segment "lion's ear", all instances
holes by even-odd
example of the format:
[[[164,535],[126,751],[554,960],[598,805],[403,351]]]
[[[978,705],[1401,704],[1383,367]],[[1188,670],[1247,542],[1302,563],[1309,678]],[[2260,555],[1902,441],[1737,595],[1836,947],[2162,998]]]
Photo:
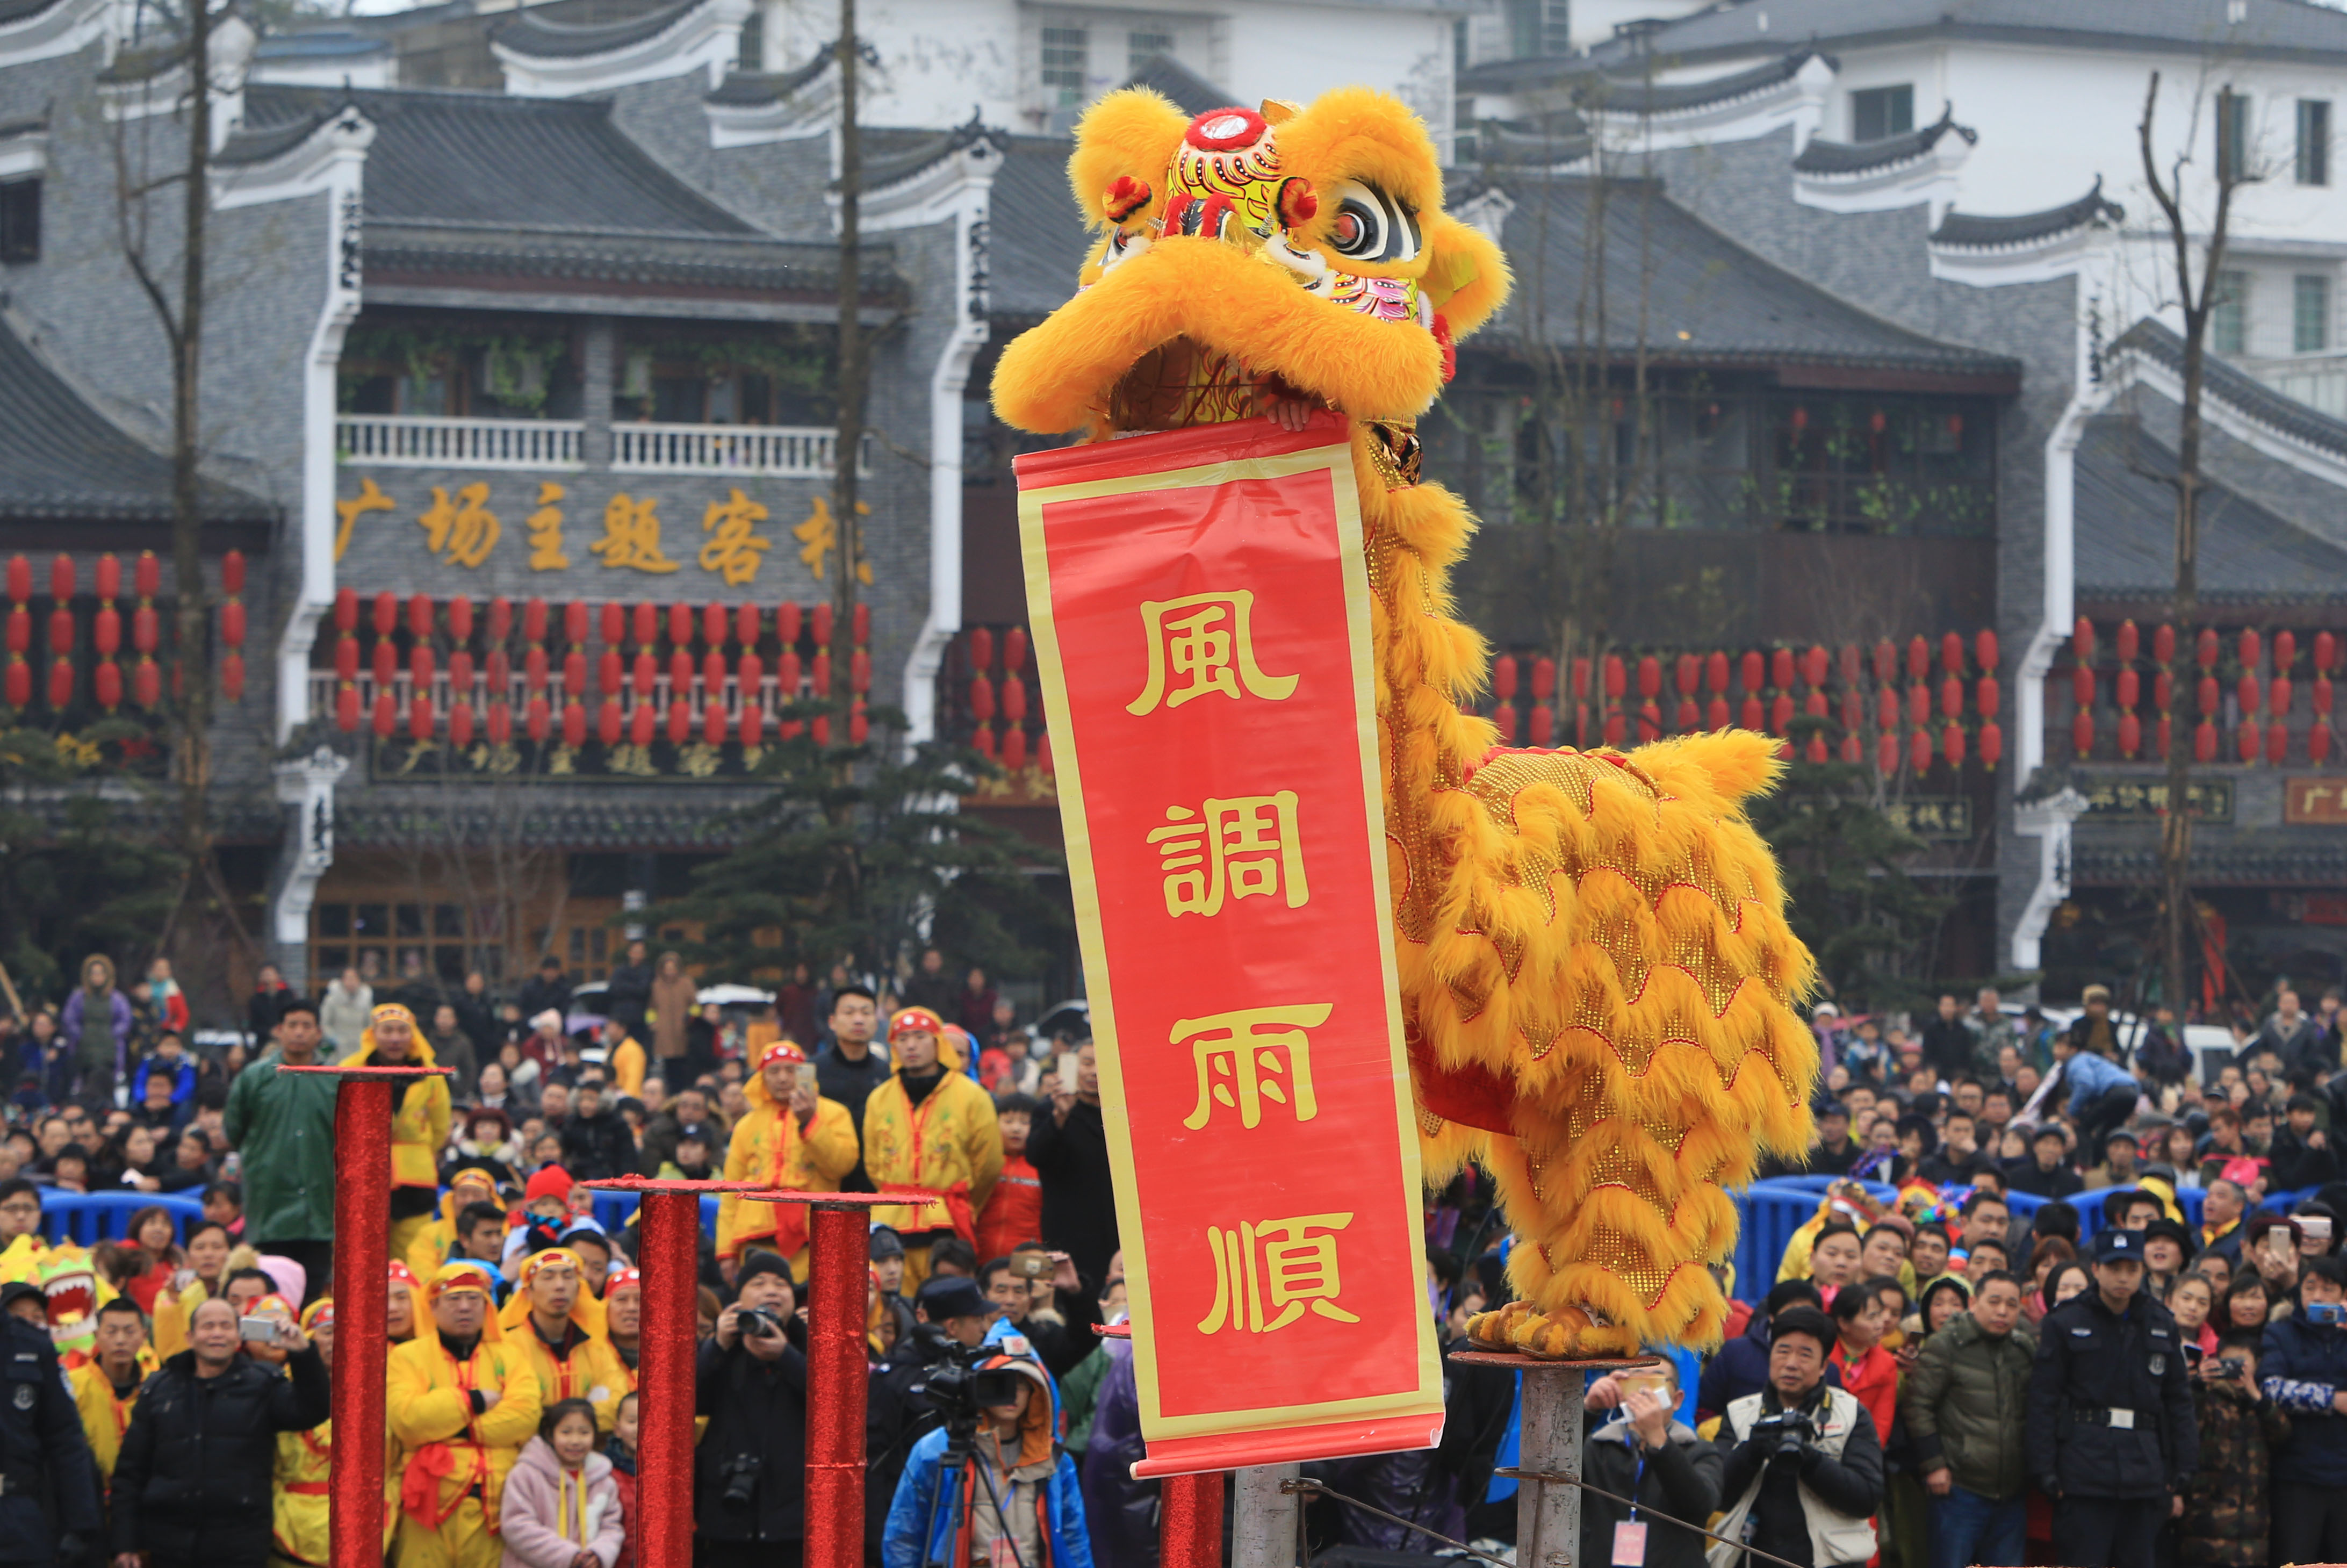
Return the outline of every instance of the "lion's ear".
[[[1105,94],[1079,119],[1069,169],[1074,198],[1088,224],[1097,228],[1125,220],[1139,207],[1153,206],[1163,200],[1168,169],[1190,118],[1165,97],[1148,88],[1129,87]]]
[[[1499,247],[1480,231],[1446,214],[1432,214],[1423,220],[1429,263],[1422,283],[1437,310],[1443,316],[1454,339],[1463,339],[1481,326],[1504,302],[1512,284],[1508,265]]]

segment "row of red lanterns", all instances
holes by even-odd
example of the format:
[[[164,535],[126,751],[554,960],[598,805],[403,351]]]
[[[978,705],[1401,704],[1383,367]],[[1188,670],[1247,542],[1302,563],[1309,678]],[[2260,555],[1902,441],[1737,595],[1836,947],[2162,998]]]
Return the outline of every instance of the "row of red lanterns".
[[[1010,626],[1000,637],[1001,671],[996,674],[997,639],[991,628],[972,628],[964,644],[973,671],[969,690],[969,709],[975,723],[971,741],[976,749],[1016,774],[1032,761],[1047,777],[1054,772],[1048,733],[1039,727],[1030,737],[1026,723],[1031,713],[1041,717],[1032,704],[1026,668],[1030,649],[1029,635],[1024,627]]]
[[[2147,751],[2153,761],[2168,757],[2174,732],[2176,630],[2163,623],[2146,641],[2134,620],[2121,622],[2109,640],[2116,668],[2100,671],[2101,640],[2090,618],[2078,618],[2072,637],[2073,743],[2081,760],[2092,756],[2101,737],[2095,707],[2106,685],[2118,715],[2109,733],[2121,759],[2135,760]],[[2307,756],[2314,764],[2326,762],[2332,749],[2333,675],[2347,643],[2330,630],[2318,631],[2302,645],[2295,631],[2281,629],[2268,641],[2259,630],[2248,627],[2232,639],[2236,675],[2231,691],[2239,716],[2231,750],[2239,764],[2281,765],[2289,760],[2291,715],[2299,692],[2293,673],[2306,653],[2308,706]],[[2194,637],[2193,747],[2195,762],[2213,764],[2226,749],[2221,731],[2226,687],[2217,673],[2226,653],[2225,640],[2214,628],[2203,627]],[[2140,712],[2147,696],[2153,718],[2147,726]],[[2137,666],[2147,651],[2149,682]],[[2269,651],[2271,674],[2264,674]]]
[[[1952,631],[1934,643],[1917,634],[1902,648],[1886,638],[1867,651],[1856,645],[1728,652],[1624,655],[1572,659],[1568,672],[1573,743],[1619,746],[1671,733],[1740,727],[1789,737],[1796,715],[1840,719],[1842,760],[1856,764],[1867,757],[1860,732],[1875,728],[1874,762],[1880,772],[1896,773],[1902,757],[1918,773],[1929,768],[1935,753],[1959,767],[1974,743],[1963,722],[1969,699],[1982,763],[1993,769],[2002,758],[1996,633],[1983,630],[1968,643]],[[1544,655],[1523,660],[1504,654],[1493,662],[1494,722],[1504,743],[1515,743],[1521,724],[1534,747],[1555,745],[1560,723],[1557,661]],[[1835,753],[1821,733],[1812,733],[1806,749],[1809,761],[1824,763]],[[1521,691],[1532,699],[1528,718],[1515,705]],[[1676,699],[1666,715],[1663,702],[1666,680]],[[1741,703],[1731,704],[1729,693],[1740,687]]]
[[[523,733],[543,744],[559,730],[565,745],[583,746],[590,733],[604,745],[649,745],[664,733],[671,743],[723,744],[731,732],[746,747],[764,743],[766,659],[759,651],[769,621],[760,606],[603,604],[599,615],[579,600],[555,608],[535,597],[520,605]],[[404,600],[386,591],[375,596],[372,608],[373,731],[386,741],[399,732],[401,712],[394,689],[401,663],[395,637],[404,625],[408,637],[406,733],[419,742],[436,736],[439,718],[431,692],[438,664],[434,645],[444,631],[447,643],[447,738],[463,747],[479,733],[498,745],[513,739],[515,716],[510,700],[515,604],[504,596],[490,600],[479,619],[469,598],[438,601],[420,593]],[[818,698],[830,691],[833,608],[827,601],[807,608],[786,601],[773,613],[775,686],[784,702],[798,699],[804,682]],[[347,733],[361,727],[359,595],[346,588],[336,598],[337,724]],[[868,739],[866,704],[871,677],[869,605],[857,604],[852,624],[850,741]],[[810,729],[818,744],[831,743],[830,718],[777,723],[778,738],[792,740]],[[586,702],[589,636],[600,630],[602,647],[596,671],[599,702],[591,719]],[[487,635],[478,668],[492,696],[480,712],[473,702],[476,626]],[[562,712],[557,716],[550,694],[553,656],[548,645],[558,627],[561,634]],[[669,695],[664,722],[656,702],[663,664],[654,651],[666,632]],[[722,692],[730,673],[743,696],[737,714],[728,715]],[[698,714],[691,698],[696,675],[702,684]],[[804,661],[798,648],[804,637],[813,641],[813,657]],[[621,648],[632,639],[637,650],[630,664]],[[697,661],[688,648],[697,637],[704,651]],[[729,641],[738,649],[729,663],[723,648]]]
[[[91,671],[89,695],[101,709],[111,712],[122,706],[126,678],[118,656],[123,651],[122,565],[116,554],[98,557],[94,572],[97,607],[91,618],[90,644],[97,661]],[[161,702],[160,617],[155,602],[160,589],[160,564],[154,551],[146,551],[133,562],[129,646],[138,658],[129,671],[128,696],[138,706],[151,710]],[[11,710],[29,707],[34,698],[32,596],[35,578],[31,562],[21,554],[9,557],[5,569],[7,662],[0,676],[0,697]],[[51,562],[49,595],[53,602],[46,638],[50,659],[46,695],[49,707],[63,712],[77,700],[77,676],[73,657],[77,633],[72,604],[79,590],[78,569],[71,556],[60,553]],[[243,652],[247,633],[246,610],[242,600],[246,563],[241,551],[230,550],[220,560],[223,597],[218,626],[223,649],[219,663],[221,695],[231,702],[241,701],[245,684]]]

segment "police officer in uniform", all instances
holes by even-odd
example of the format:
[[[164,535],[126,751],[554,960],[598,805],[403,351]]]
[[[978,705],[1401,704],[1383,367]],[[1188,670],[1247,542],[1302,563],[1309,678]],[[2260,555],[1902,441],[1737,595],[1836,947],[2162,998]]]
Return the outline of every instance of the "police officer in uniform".
[[[2058,1306],[2044,1318],[2028,1393],[2026,1462],[2054,1499],[2054,1562],[2086,1568],[2152,1568],[2160,1525],[2181,1510],[2180,1490],[2198,1467],[2198,1431],[2178,1329],[2168,1311],[2142,1290],[2144,1233],[2109,1228],[2094,1238],[2095,1287]]]
[[[19,1296],[40,1299],[39,1286],[15,1281],[0,1290],[0,1563],[55,1563],[69,1568],[87,1563],[102,1530],[96,1469],[73,1396],[47,1332],[7,1309]]]

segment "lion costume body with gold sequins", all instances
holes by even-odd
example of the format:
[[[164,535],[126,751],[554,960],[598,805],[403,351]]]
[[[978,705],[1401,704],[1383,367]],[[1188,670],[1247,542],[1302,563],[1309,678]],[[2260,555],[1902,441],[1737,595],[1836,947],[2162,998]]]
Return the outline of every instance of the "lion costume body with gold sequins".
[[[1519,1245],[1509,1270],[1517,1302],[1473,1325],[1479,1342],[1554,1357],[1717,1340],[1725,1302],[1709,1269],[1733,1245],[1737,1216],[1724,1188],[1749,1181],[1760,1155],[1807,1148],[1817,1049],[1791,1004],[1811,983],[1811,958],[1787,927],[1775,864],[1742,815],[1742,802],[1774,780],[1778,742],[1739,731],[1666,741],[1628,753],[1500,750],[1492,724],[1460,711],[1488,674],[1483,641],[1450,614],[1449,576],[1475,525],[1458,497],[1419,478],[1415,424],[1450,376],[1453,343],[1484,323],[1506,298],[1508,271],[1494,243],[1443,211],[1440,162],[1419,119],[1392,97],[1358,88],[1331,92],[1307,108],[1278,102],[1188,118],[1157,94],[1131,88],[1106,96],[1081,120],[1070,169],[1077,202],[1099,233],[1074,299],[1006,348],[992,388],[998,414],[1014,427],[1092,437],[1336,408],[1350,421],[1371,588],[1378,733],[1401,994],[1427,1178],[1440,1183],[1471,1158],[1491,1172]]]

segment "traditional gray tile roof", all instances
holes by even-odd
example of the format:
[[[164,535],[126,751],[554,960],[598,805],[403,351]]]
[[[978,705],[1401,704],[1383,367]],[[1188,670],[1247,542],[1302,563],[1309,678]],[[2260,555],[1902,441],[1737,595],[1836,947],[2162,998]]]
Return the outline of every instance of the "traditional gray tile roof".
[[[1849,48],[1925,37],[1957,38],[2035,46],[2204,51],[2229,57],[2347,57],[2347,14],[2300,0],[1730,0],[1655,29],[1637,46],[1672,62],[1730,58],[1781,49],[1785,39],[1797,38],[1820,48]],[[1630,56],[1632,46],[1617,41],[1593,49],[1592,57],[1614,67]]]
[[[139,443],[109,421],[56,374],[11,329],[0,320],[0,520],[166,522],[172,516],[172,465],[167,456]],[[205,516],[213,520],[260,521],[274,518],[276,510],[258,498],[225,486],[205,484]]]
[[[2077,591],[2083,599],[2127,600],[2167,596],[2174,587],[2175,492],[2161,477],[2176,472],[2177,455],[2131,418],[2113,413],[2088,420],[2075,463],[2074,559]],[[2198,554],[2199,592],[2211,602],[2347,602],[2347,550],[2222,486],[2204,481]]]
[[[877,128],[866,131],[863,138],[863,188],[867,190],[880,190],[911,177],[981,139],[999,141],[1002,133],[991,131],[974,118],[948,132]]]
[[[1499,92],[1541,83],[1558,82],[1570,87],[1575,101],[1586,108],[1620,115],[1663,114],[1706,108],[1768,91],[1791,80],[1817,52],[1805,47],[1781,52],[1760,65],[1695,82],[1649,82],[1645,75],[1610,74],[1577,58],[1539,57],[1491,62],[1460,74],[1460,90]]]
[[[0,23],[10,23],[27,19],[36,16],[59,4],[63,0],[0,0]]]
[[[1478,123],[1472,159],[1489,167],[1554,169],[1579,163],[1589,156],[1593,143],[1586,121],[1578,111],[1567,108],[1545,115],[1516,119],[1488,119]]]
[[[557,22],[525,9],[492,29],[493,42],[517,54],[543,58],[586,57],[632,46],[658,36],[704,4],[706,0],[682,0],[642,15],[613,22],[585,24]]]
[[[342,846],[380,848],[453,842],[514,841],[529,847],[584,849],[665,847],[723,850],[741,842],[748,832],[737,810],[753,802],[755,794],[717,786],[621,786],[616,788],[551,785],[533,790],[530,807],[518,815],[495,804],[457,798],[465,791],[419,792],[379,788],[348,794],[337,802],[335,836]]]
[[[1942,248],[1986,251],[2003,250],[2053,239],[2093,224],[2115,224],[2124,220],[2124,208],[2102,196],[2102,179],[2099,174],[2089,192],[2074,201],[2035,212],[2002,216],[1975,215],[1949,210],[1931,236],[1931,243]]]
[[[1669,200],[1659,182],[1616,180],[1606,194],[1603,248],[1610,345],[1616,353],[1635,349],[1642,267],[1646,269],[1647,354],[1658,361],[1702,365],[1823,364],[1880,367],[1990,380],[2017,387],[2021,365],[2007,356],[1934,340],[1884,321],[1748,251]],[[1518,290],[1501,322],[1484,332],[1478,346],[1503,353],[1535,312],[1548,343],[1570,348],[1576,341],[1594,181],[1573,175],[1493,180],[1515,204],[1502,230]],[[1545,249],[1544,266],[1530,260]],[[1468,192],[1450,198],[1455,210]]]
[[[1953,134],[1970,144],[1977,144],[1978,131],[1953,122],[1952,105],[1935,123],[1903,134],[1860,143],[1840,142],[1814,136],[1793,161],[1796,171],[1821,176],[1855,175],[1901,165],[1929,155],[1944,137]]]
[[[490,229],[755,237],[759,231],[674,178],[612,123],[609,101],[519,97],[462,90],[314,88],[263,85],[248,89],[245,135],[267,133],[296,119],[314,121],[350,103],[378,128],[367,157],[364,196],[366,221],[482,225]]]
[[[2196,831],[2189,860],[2188,878],[2197,886],[2217,885],[2335,886],[2347,882],[2347,845],[2339,835],[2240,835],[2232,842],[2215,842],[2214,832]],[[2124,839],[2109,840],[2084,823],[2071,847],[2072,880],[2084,885],[2143,886],[2156,884],[2162,873],[2157,835],[2132,828]]]
[[[997,138],[1005,155],[994,176],[989,228],[989,309],[994,315],[1025,321],[1041,318],[1074,294],[1079,266],[1091,243],[1070,189],[1066,169],[1071,144],[1064,138],[1013,136]]]
[[[748,108],[775,104],[789,98],[829,70],[832,48],[828,44],[807,62],[785,73],[769,74],[730,70],[722,83],[704,96],[705,103]]]
[[[2270,388],[2213,354],[2204,356],[2203,383],[2205,393],[2219,398],[2251,421],[2335,455],[2347,456],[2347,422],[2323,414],[2306,404]],[[2180,374],[2184,357],[2183,339],[2157,319],[2146,318],[2112,341],[2110,354],[2143,353]]]

